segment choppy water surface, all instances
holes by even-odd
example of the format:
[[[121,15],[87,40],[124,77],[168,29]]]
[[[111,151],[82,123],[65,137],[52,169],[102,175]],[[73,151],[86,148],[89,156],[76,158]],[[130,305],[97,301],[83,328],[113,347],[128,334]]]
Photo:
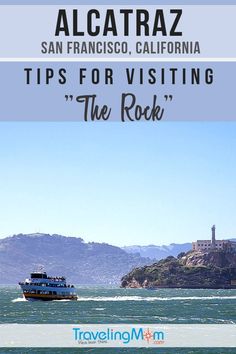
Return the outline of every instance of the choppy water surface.
[[[172,289],[149,290],[139,289],[90,288],[78,288],[78,301],[29,302],[22,299],[20,288],[7,286],[9,287],[0,287],[0,323],[180,323],[184,324],[189,323],[222,323],[226,324],[231,323],[236,323],[236,290],[194,290]],[[100,354],[125,353],[145,353],[150,354],[159,352],[164,354],[181,353],[195,354],[202,353],[222,354],[227,353],[236,353],[236,349],[151,349],[67,349],[29,349],[0,349],[0,353],[33,353],[37,354],[46,353],[68,354],[77,353],[96,353]]]

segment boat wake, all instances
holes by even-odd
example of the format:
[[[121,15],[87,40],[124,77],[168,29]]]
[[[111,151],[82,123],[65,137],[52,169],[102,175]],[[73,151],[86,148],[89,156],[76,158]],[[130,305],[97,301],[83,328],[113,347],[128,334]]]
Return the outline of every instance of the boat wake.
[[[52,300],[52,302],[61,302],[59,303],[64,302],[71,302],[71,299],[55,299],[57,300]],[[76,302],[78,299],[77,297],[77,299]]]
[[[22,297],[17,298],[12,300],[13,303],[20,302],[27,302],[25,301],[30,302],[28,301],[24,298]],[[52,300],[52,302],[69,302],[72,300],[68,299],[63,299],[59,300]],[[40,301],[39,299],[38,301]],[[78,301],[78,298],[77,299]]]
[[[183,297],[151,297],[131,296],[116,296],[114,297],[78,297],[78,301],[95,301],[99,302],[108,301],[147,301],[151,302],[158,301],[188,301],[195,300],[199,301],[216,300],[236,300],[236,296],[205,296],[199,297],[201,296]]]
[[[13,303],[19,302],[23,302],[27,301],[25,298],[21,297],[17,298],[12,300]]]
[[[152,297],[130,296],[123,296],[105,297],[101,296],[101,297],[97,296],[99,297],[78,297],[77,301],[84,301],[105,302],[109,302],[130,301],[145,301],[149,302],[162,301],[200,301],[221,300],[236,300],[236,296],[204,296],[176,297]],[[27,301],[25,298],[21,297],[17,298],[12,300],[13,303],[19,302],[23,302]],[[67,299],[63,299],[61,300],[53,300],[53,302],[68,302],[72,300]]]

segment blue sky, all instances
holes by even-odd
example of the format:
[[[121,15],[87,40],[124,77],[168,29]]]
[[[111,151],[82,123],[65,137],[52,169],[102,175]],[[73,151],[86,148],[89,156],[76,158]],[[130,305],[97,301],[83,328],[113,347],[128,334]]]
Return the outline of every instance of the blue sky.
[[[17,233],[46,232],[83,237],[87,241],[107,242],[115,245],[146,244],[167,244],[173,242],[185,242],[197,239],[210,237],[210,228],[215,222],[217,237],[225,238],[236,236],[235,208],[236,200],[236,123],[223,122],[153,123],[126,124],[118,123],[24,123],[0,123],[0,238]]]

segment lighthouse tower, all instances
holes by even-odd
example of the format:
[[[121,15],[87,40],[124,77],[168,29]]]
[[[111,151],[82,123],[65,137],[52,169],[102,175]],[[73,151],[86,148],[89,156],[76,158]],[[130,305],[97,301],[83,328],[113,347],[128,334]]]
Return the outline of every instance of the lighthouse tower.
[[[215,225],[213,225],[211,229],[212,231],[212,248],[215,249],[216,248],[216,244],[215,231],[216,227],[215,229]]]

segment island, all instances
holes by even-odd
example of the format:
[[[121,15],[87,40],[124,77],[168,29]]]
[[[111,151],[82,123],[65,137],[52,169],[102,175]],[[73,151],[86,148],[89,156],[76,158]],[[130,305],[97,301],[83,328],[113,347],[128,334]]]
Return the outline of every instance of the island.
[[[126,288],[144,288],[148,289],[163,288],[183,288],[196,289],[200,288],[207,289],[236,289],[236,254],[235,250],[229,249],[210,249],[206,250],[193,250],[186,253],[182,252],[176,257],[170,256],[151,265],[135,268],[121,279],[121,287]]]

